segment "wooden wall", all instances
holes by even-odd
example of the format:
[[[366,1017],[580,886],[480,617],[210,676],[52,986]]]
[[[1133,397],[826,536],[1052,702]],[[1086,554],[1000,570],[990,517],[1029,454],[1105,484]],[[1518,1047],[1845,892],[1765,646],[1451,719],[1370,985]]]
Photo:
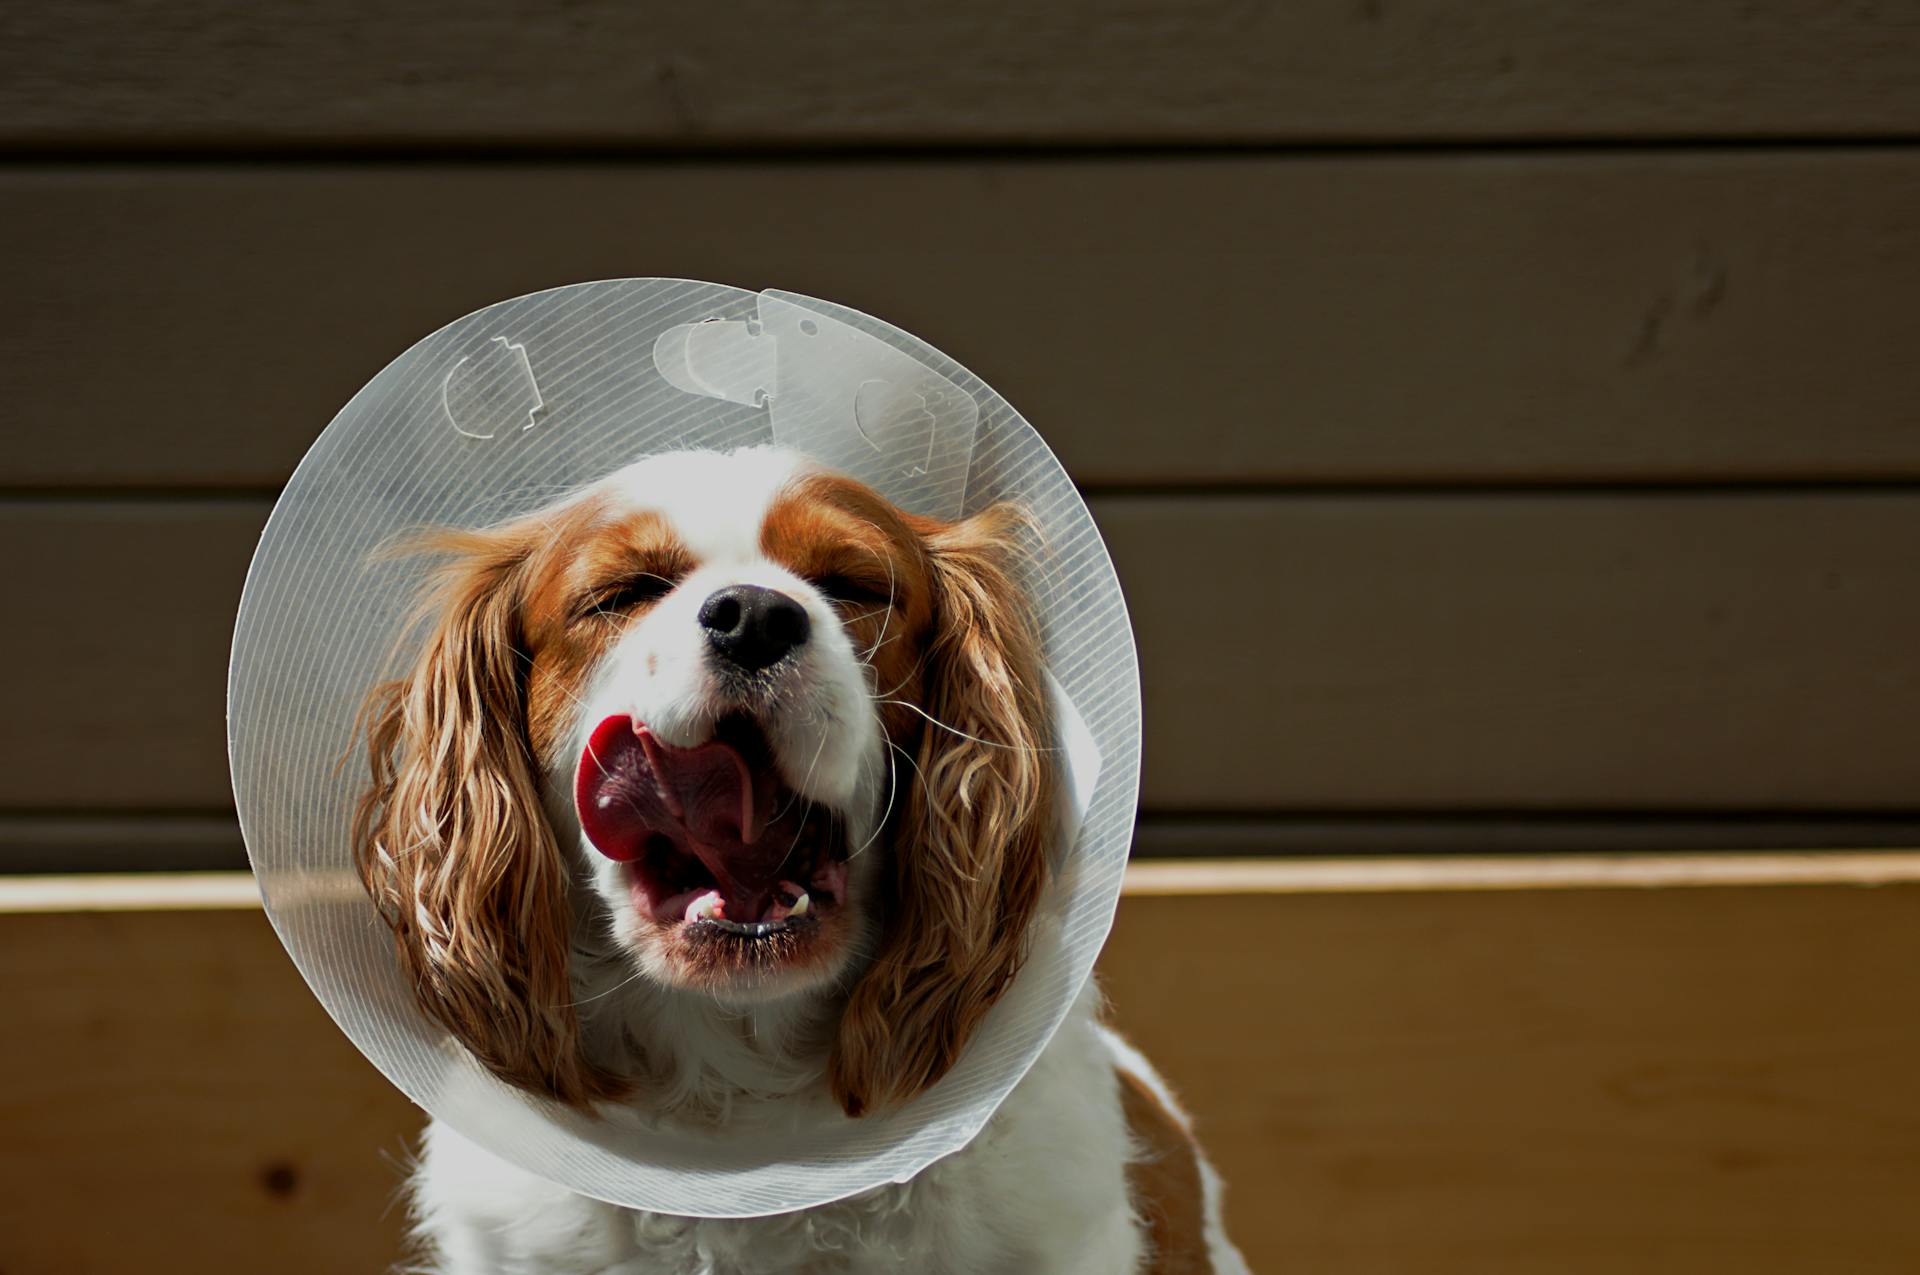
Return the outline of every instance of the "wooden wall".
[[[1182,1092],[1228,1185],[1227,1222],[1260,1275],[1834,1275],[1906,1275],[1920,1250],[1920,1014],[1910,972],[1920,960],[1920,855],[1590,860],[1413,860],[1137,865],[1100,970],[1120,1022]],[[401,1212],[391,1205],[419,1116],[328,1022],[259,914],[250,877],[0,882],[0,986],[33,1035],[0,1052],[0,1266],[12,1275],[199,1275],[212,1271],[374,1275],[400,1254]]]
[[[1920,1250],[1916,870],[1909,856],[1578,858],[1604,852],[1919,845],[1920,365],[1920,9],[1886,0],[1717,0],[1558,5],[1516,0],[905,2],[289,0],[0,0],[0,541],[11,604],[1,628],[0,872],[241,866],[226,783],[221,709],[227,641],[248,554],[281,481],[336,408],[396,352],[453,317],[505,296],[591,277],[669,274],[817,293],[921,333],[1000,387],[1052,441],[1089,494],[1128,587],[1145,663],[1148,733],[1140,856],[1231,859],[1139,865],[1103,968],[1119,1017],[1186,1092],[1233,1187],[1229,1218],[1262,1273],[1908,1272]],[[396,1163],[418,1118],[327,1023],[253,908],[245,879],[0,883],[0,980],[17,1038],[0,1052],[0,1272],[376,1271],[397,1252]],[[1442,857],[1322,864],[1323,853]]]
[[[76,0],[0,10],[0,539],[18,601],[0,635],[11,713],[0,743],[0,861],[17,868],[235,865],[220,700],[229,624],[250,548],[279,483],[332,412],[385,360],[446,320],[498,298],[581,278],[671,274],[818,293],[898,321],[976,368],[1034,419],[1090,493],[1135,606],[1147,679],[1146,854],[1902,843],[1920,834],[1920,680],[1910,653],[1920,647],[1920,370],[1911,311],[1920,286],[1920,28],[1912,6],[1814,0],[1565,6],[1494,0],[1363,0],[1327,5],[903,3],[540,4]]]

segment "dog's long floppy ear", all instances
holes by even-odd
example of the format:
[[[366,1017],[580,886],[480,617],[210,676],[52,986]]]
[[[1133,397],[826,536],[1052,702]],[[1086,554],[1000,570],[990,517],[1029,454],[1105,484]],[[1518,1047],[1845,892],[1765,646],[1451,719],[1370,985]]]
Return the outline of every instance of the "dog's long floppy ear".
[[[900,766],[897,781],[911,790],[894,834],[887,927],[874,962],[852,990],[829,1066],[833,1093],[850,1116],[909,1099],[944,1076],[1025,960],[1030,928],[1046,884],[1049,847],[1056,830],[1058,777],[1050,701],[1035,624],[1013,572],[1025,518],[1014,508],[1000,504],[958,524],[923,526],[934,596],[922,699],[927,715],[912,769]]]
[[[399,957],[421,1007],[501,1079],[578,1107],[619,1091],[614,1079],[584,1058],[569,976],[568,869],[544,814],[527,730],[526,667],[519,615],[521,582],[532,537],[510,527],[499,531],[440,534],[408,547],[450,555],[424,605],[428,638],[409,676],[375,688],[361,713],[372,780],[356,811],[352,843],[359,875],[396,940]]]

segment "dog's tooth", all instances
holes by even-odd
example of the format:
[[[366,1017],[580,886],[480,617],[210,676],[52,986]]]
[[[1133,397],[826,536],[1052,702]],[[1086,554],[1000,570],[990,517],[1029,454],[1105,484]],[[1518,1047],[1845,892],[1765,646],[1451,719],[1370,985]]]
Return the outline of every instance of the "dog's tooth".
[[[688,906],[684,919],[689,922],[722,918],[723,913],[723,898],[719,890],[710,890],[697,897]]]
[[[806,915],[810,909],[810,895],[803,890],[788,909],[788,916],[795,917]]]

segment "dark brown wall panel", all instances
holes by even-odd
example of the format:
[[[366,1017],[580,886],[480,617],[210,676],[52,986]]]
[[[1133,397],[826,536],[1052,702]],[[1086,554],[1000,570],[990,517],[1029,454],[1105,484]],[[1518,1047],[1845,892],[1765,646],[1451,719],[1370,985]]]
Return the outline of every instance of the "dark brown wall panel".
[[[1367,497],[1109,497],[1094,502],[1130,596],[1146,677],[1145,803],[1159,810],[1912,810],[1920,779],[1910,726],[1920,712],[1920,588],[1915,588],[1920,496],[1893,493]],[[228,801],[221,710],[231,617],[265,504],[236,500],[208,505],[167,502],[18,502],[0,506],[0,548],[32,605],[0,627],[0,661],[15,670],[11,728],[0,741],[0,807],[206,809]]]
[[[345,0],[319,8],[284,1],[180,0],[162,5],[73,0],[8,6],[0,22],[0,145],[573,144],[686,147],[835,144],[1410,141],[1524,138],[1877,135],[1920,130],[1920,25],[1907,5],[1793,0],[1545,5],[1519,0],[1371,0],[1319,5],[1245,5],[1226,0],[1164,0],[1143,4],[824,0],[801,10],[767,0],[688,5],[591,0],[558,8],[519,0]]]
[[[1920,790],[1920,754],[1904,743],[1920,699],[1919,498],[1905,495],[1654,495],[1113,499],[1096,505],[1130,598],[1147,688],[1146,792],[1154,804],[1197,807],[1362,808],[1764,808],[1908,806]]]
[[[240,590],[267,509],[259,501],[84,503],[26,501],[0,503],[0,548],[15,596],[34,603],[15,607],[0,633],[0,658],[9,670],[6,726],[0,735],[1,805],[26,810],[202,809],[230,804],[224,744],[225,673]]]
[[[1545,158],[771,163],[727,165],[16,170],[0,178],[0,294],[21,299],[0,318],[0,484],[278,484],[325,422],[366,379],[418,337],[487,302],[578,279],[653,274],[790,288],[848,302],[914,330],[975,368],[1028,414],[1083,482],[1099,484],[1880,479],[1920,477],[1920,360],[1912,356],[1912,299],[1920,293],[1920,155],[1743,152]]]

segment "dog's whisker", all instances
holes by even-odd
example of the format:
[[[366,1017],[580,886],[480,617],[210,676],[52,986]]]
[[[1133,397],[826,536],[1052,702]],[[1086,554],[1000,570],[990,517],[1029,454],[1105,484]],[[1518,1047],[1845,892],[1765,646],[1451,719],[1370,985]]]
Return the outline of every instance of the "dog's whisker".
[[[985,746],[1023,753],[1051,753],[1059,751],[1057,747],[1020,745],[986,739],[965,732],[942,721],[919,706],[905,700],[887,698],[876,700],[876,703],[904,708],[914,712],[931,724],[960,738]]]
[[[887,740],[889,779],[887,803],[871,834],[861,846],[848,855],[849,862],[866,851],[883,833],[891,817],[898,792],[898,773],[893,754],[897,753],[908,757],[909,765],[914,765],[912,758],[896,744]]]

